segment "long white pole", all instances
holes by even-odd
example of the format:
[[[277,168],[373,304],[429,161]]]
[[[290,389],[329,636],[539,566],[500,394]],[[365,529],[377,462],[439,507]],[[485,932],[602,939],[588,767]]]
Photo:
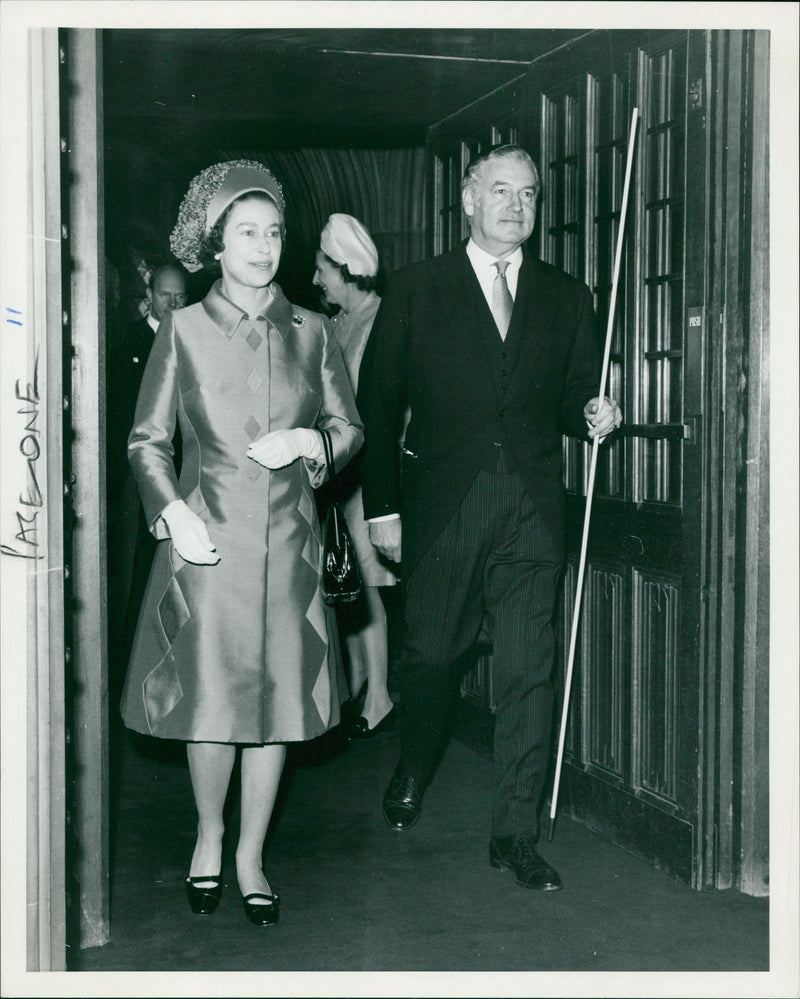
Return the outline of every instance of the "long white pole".
[[[591,512],[599,444],[599,439],[594,437],[592,449],[583,530],[568,657],[554,784],[551,801],[549,839],[552,840],[563,759],[570,694],[582,596]],[[636,131],[638,108],[633,108],[629,138],[626,169],[618,231],[615,258],[599,395],[601,401],[605,395],[614,323],[619,277]]]

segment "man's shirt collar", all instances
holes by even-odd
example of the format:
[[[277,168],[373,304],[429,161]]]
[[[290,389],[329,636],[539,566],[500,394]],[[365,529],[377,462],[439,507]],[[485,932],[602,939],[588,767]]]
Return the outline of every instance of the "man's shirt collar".
[[[523,258],[522,246],[518,246],[513,252],[506,257],[499,258],[496,256],[488,253],[476,244],[471,236],[467,243],[466,250],[468,256],[472,264],[474,269],[486,269],[491,268],[496,260],[501,259],[507,260],[511,267],[517,268],[521,265]]]

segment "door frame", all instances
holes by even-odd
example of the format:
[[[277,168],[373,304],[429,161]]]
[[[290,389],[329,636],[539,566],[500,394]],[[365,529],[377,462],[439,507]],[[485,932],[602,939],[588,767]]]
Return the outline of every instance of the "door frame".
[[[3,662],[19,668],[2,670],[3,703],[18,706],[2,734],[4,762],[25,757],[22,789],[4,766],[4,817],[14,813],[25,799],[24,844],[19,842],[21,823],[3,822],[3,887],[12,891],[18,880],[26,916],[3,909],[3,954],[16,960],[24,953],[27,971],[65,971],[68,952],[109,941],[107,673],[105,607],[104,331],[100,32],[93,29],[63,29],[13,24],[7,30],[17,33],[18,79],[27,81],[26,101],[17,92],[15,114],[3,118],[7,131],[19,139],[5,144],[3,161],[8,213],[4,206],[3,233],[21,252],[2,255],[4,319],[18,328],[4,326],[0,349],[3,377],[3,490],[0,496]],[[25,676],[24,710],[18,685]]]
[[[67,683],[70,748],[68,764],[78,778],[67,788],[76,850],[72,865],[72,883],[79,899],[78,935],[80,948],[100,946],[110,941],[109,886],[109,761],[105,424],[105,283],[103,201],[102,31],[93,29],[63,29],[61,34],[68,99],[63,108],[62,135],[68,135],[68,158],[63,157],[62,198],[69,203],[68,239],[71,250],[70,297],[72,425],[77,429],[70,447],[73,517],[71,538],[74,608],[71,630],[73,668]]]
[[[1,255],[4,329],[0,344],[3,378],[3,489],[0,493],[2,617],[2,698],[15,709],[2,730],[4,816],[18,815],[25,800],[24,822],[3,822],[3,889],[20,890],[26,913],[3,911],[4,957],[25,955],[28,971],[65,969],[67,920],[66,901],[65,817],[64,628],[65,588],[63,513],[62,257],[60,222],[59,75],[58,37],[55,29],[24,29],[8,24],[7,29],[16,35],[13,59],[19,60],[17,79],[28,83],[23,97],[17,89],[13,120],[4,116],[4,132],[16,138],[2,150],[4,187],[3,245],[17,251]],[[23,757],[26,767],[19,784],[9,763]]]
[[[703,856],[702,886],[735,887],[754,895],[769,894],[769,761],[769,347],[769,33],[764,31],[729,31],[708,33],[708,75],[704,83],[710,120],[708,162],[709,200],[707,330],[703,344],[705,413],[704,536],[701,589],[704,615],[701,643],[707,722],[699,767],[704,771],[705,795],[700,803]]]

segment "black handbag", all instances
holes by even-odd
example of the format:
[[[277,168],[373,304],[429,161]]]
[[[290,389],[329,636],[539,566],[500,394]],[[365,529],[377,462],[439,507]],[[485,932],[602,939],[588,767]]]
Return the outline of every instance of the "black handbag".
[[[332,502],[325,515],[322,530],[322,569],[321,588],[323,600],[328,604],[353,602],[359,596],[362,585],[354,546],[346,522],[344,514],[338,503]],[[320,430],[323,441],[326,462],[331,480],[336,476],[330,433],[326,430]]]

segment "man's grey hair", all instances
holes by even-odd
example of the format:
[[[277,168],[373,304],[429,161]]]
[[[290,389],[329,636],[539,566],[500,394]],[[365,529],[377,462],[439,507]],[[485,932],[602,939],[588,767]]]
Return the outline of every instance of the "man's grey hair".
[[[490,148],[477,154],[467,165],[462,181],[461,188],[462,193],[469,187],[475,186],[484,165],[489,161],[496,158],[511,157],[521,159],[529,165],[533,172],[535,193],[537,199],[541,189],[541,183],[537,166],[528,152],[520,146],[513,144],[502,144]]]

